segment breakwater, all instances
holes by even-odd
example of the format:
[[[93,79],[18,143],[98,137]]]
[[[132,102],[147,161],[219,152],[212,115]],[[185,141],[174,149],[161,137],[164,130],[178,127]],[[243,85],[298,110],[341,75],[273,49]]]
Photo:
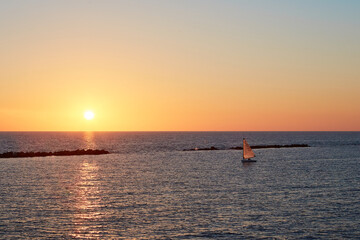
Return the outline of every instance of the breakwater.
[[[7,152],[0,154],[0,158],[19,158],[36,157],[57,156],[63,156],[82,155],[96,155],[107,154],[111,153],[105,150],[100,150],[86,149],[88,150],[82,149],[77,149],[79,150],[70,151],[66,150],[53,152]]]
[[[307,147],[311,147],[307,144],[293,144],[289,145],[257,145],[251,146],[252,149],[256,149],[273,148],[294,148]],[[199,148],[183,149],[183,151],[204,151],[221,150],[241,150],[244,148],[240,146],[223,149],[217,148],[213,146],[205,148]]]

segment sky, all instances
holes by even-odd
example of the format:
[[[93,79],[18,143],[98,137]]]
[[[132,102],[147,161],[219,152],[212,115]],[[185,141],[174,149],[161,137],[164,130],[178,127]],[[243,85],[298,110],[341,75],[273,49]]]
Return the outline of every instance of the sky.
[[[360,131],[360,1],[308,0],[291,1],[227,0],[136,1],[82,0],[37,1],[1,0],[0,8],[0,131]],[[84,111],[94,111],[95,119],[87,120],[83,117]]]

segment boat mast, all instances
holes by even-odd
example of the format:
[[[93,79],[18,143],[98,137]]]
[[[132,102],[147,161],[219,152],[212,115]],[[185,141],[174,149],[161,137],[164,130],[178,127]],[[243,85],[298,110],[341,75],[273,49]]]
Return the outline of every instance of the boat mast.
[[[243,138],[243,159],[245,159],[245,138]]]

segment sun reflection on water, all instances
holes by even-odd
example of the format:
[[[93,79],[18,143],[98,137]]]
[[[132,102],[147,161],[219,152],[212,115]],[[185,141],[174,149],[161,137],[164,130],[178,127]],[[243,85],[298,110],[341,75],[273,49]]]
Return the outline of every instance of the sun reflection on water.
[[[83,138],[84,142],[84,149],[96,149],[96,144],[94,138],[94,132],[88,131],[89,132],[84,132]]]
[[[74,228],[71,236],[75,238],[95,238],[100,236],[99,226],[103,215],[100,211],[102,204],[99,188],[100,182],[99,184],[98,168],[97,164],[88,160],[84,160],[81,164],[79,170],[79,174],[78,181],[75,185],[74,193],[75,195],[73,220]]]

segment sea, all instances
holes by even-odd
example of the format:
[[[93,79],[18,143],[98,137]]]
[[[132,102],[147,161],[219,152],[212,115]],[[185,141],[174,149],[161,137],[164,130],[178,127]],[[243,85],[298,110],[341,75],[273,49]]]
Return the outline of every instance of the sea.
[[[51,151],[87,149],[105,149],[111,153],[106,155],[56,156],[24,158],[0,158],[0,239],[360,239],[360,132],[0,132],[0,153],[8,152]],[[242,145],[243,137],[251,145],[277,145],[306,144],[310,147],[294,148],[274,148],[254,149],[257,162],[245,164],[241,163],[242,151],[229,149]],[[210,151],[183,151],[184,149],[209,148],[213,146],[220,150]]]

